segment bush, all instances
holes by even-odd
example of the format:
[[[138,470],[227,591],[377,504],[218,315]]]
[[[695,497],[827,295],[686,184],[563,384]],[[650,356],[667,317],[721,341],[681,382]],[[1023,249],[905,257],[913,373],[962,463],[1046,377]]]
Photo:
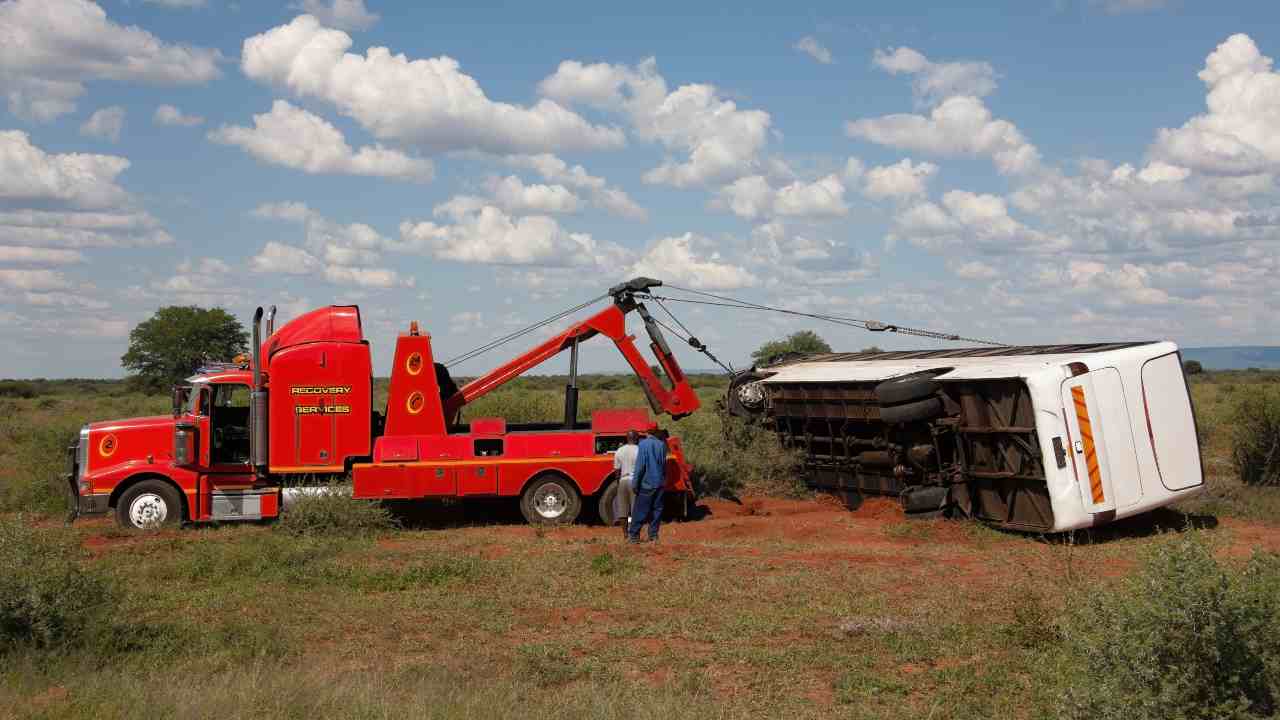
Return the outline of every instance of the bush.
[[[1242,482],[1252,485],[1280,486],[1280,387],[1258,387],[1241,398],[1233,416],[1233,464]]]
[[[11,380],[0,381],[0,397],[30,399],[39,396],[39,390],[36,385],[30,382]]]
[[[694,470],[694,479],[701,493],[730,497],[745,492],[798,497],[806,491],[800,476],[801,454],[781,446],[776,433],[766,428],[731,416],[721,408],[714,410],[708,408],[684,422],[673,431],[680,435]]]
[[[1200,534],[1191,531],[1152,550],[1139,571],[1112,590],[1092,590],[1074,602],[1062,629],[1068,657],[1065,677],[1070,678],[1061,709],[1062,717],[1143,719],[1150,718],[1252,718],[1273,716],[1280,690],[1280,565],[1275,555],[1258,555],[1243,569],[1221,566]]]
[[[395,528],[398,524],[390,511],[379,502],[352,499],[350,485],[332,483],[317,491],[297,496],[283,512],[280,522],[275,526],[277,530],[298,536],[322,536],[331,535],[348,536],[373,534]]]
[[[34,528],[21,515],[0,520],[0,654],[21,647],[50,648],[81,643],[105,622],[114,606],[114,596],[105,578],[97,572],[83,568],[79,561],[79,545],[75,536],[68,531]]]

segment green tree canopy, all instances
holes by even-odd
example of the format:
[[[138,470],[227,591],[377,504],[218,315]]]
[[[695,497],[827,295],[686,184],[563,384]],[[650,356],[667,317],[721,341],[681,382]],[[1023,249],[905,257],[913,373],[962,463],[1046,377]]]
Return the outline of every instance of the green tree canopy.
[[[827,353],[832,352],[831,346],[815,332],[810,330],[804,330],[793,333],[784,339],[770,341],[765,343],[750,356],[756,364],[767,364],[789,353]]]
[[[248,350],[248,333],[236,317],[221,308],[206,309],[195,306],[168,306],[158,309],[152,317],[136,326],[130,333],[130,346],[121,359],[123,366],[134,373],[138,381],[154,388],[167,387],[182,380],[207,361],[229,361],[236,355]]]

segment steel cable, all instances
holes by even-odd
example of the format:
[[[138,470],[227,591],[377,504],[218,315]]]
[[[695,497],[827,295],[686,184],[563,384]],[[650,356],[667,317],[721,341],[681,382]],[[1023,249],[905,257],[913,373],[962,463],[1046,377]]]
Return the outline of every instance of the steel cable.
[[[995,341],[965,337],[955,334],[902,326],[871,320],[854,318],[836,315],[789,310],[741,300],[734,298],[668,284],[666,288],[714,299],[721,302],[701,301],[668,297],[652,296],[660,305],[662,300],[766,311],[816,319],[875,332],[885,331],[914,336],[1003,347],[1008,344]]]
[[[580,304],[525,328],[496,339],[486,344],[448,360],[443,363],[447,368],[462,363],[519,338],[552,323],[556,322],[593,304],[607,297],[609,297],[605,294]]]

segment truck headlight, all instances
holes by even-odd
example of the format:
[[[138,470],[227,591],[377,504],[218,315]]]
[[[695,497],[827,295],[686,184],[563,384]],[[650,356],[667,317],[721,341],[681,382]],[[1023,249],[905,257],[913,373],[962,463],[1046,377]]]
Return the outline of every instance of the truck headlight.
[[[87,465],[89,442],[89,426],[85,424],[80,431],[76,454],[77,472],[77,482],[83,483],[85,477],[87,473]]]

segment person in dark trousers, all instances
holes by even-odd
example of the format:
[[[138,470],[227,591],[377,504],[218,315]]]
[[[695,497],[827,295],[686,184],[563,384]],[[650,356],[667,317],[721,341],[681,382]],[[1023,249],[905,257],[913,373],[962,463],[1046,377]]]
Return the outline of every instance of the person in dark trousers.
[[[630,523],[628,529],[628,543],[639,543],[641,528],[648,522],[648,541],[657,542],[662,517],[665,480],[665,466],[666,454],[665,431],[657,429],[648,432],[640,443],[632,482],[635,489],[635,494]]]

